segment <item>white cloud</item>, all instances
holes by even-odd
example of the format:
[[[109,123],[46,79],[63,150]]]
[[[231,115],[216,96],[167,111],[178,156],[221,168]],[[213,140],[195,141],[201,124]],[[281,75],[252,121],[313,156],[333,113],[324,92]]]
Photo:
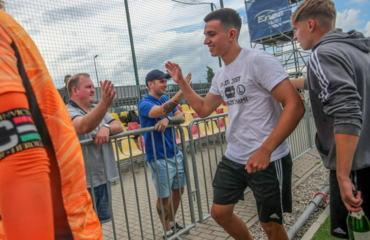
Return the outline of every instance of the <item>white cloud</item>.
[[[347,9],[342,12],[338,12],[337,14],[336,25],[337,28],[341,28],[345,31],[358,28],[359,25],[363,23],[363,21],[359,19],[359,15],[361,11],[362,10],[356,9]]]
[[[98,55],[96,62],[99,80],[107,78],[111,80],[117,85],[135,85],[134,67],[132,59],[124,1],[120,0],[101,1],[97,0],[54,1],[44,0],[31,1],[27,0],[14,0],[8,2],[7,10],[28,31],[40,50],[57,87],[61,87],[64,75],[80,72],[86,72],[90,73],[94,82],[96,78],[94,62],[94,56]],[[181,4],[168,0],[136,0],[129,1],[129,5],[136,56],[138,68],[139,82],[143,84],[146,73],[155,68],[164,70],[164,63],[169,60],[179,63],[182,67],[184,73],[191,71],[193,75],[193,82],[206,81],[206,66],[210,66],[216,72],[219,67],[219,60],[210,56],[208,49],[203,43],[204,39],[203,29],[204,25],[203,17],[211,11],[210,5],[191,5]],[[357,28],[363,22],[359,20],[360,10],[349,9],[338,13],[337,26],[346,30]],[[242,15],[245,23],[245,8],[243,0],[224,0],[224,7],[229,7],[235,9]],[[248,26],[244,23],[240,35],[239,42],[242,47],[250,47]],[[202,2],[212,2],[219,8],[220,0],[202,0]],[[369,36],[370,30],[370,23],[367,23],[363,32]]]
[[[95,59],[99,80],[107,78],[113,81],[117,85],[135,85],[135,77],[128,32],[124,1],[114,0],[108,2],[81,0],[77,0],[72,3],[52,2],[45,0],[39,0],[31,2],[27,0],[14,0],[8,4],[7,10],[30,34],[36,43],[57,86],[61,88],[63,75],[81,72],[86,72],[90,73],[94,83],[96,78],[94,62],[94,55],[99,56]],[[218,70],[218,58],[212,58],[203,43],[203,17],[212,10],[210,5],[191,6],[162,0],[137,0],[129,2],[129,7],[140,83],[143,83],[146,73],[155,68],[163,70],[165,61],[170,60],[175,61],[181,65],[185,71],[192,71],[195,82],[205,81],[206,65]],[[152,14],[154,9],[157,14]]]
[[[370,2],[367,0],[352,0],[348,3],[353,4],[353,3],[357,4],[362,5]]]
[[[370,37],[370,21],[368,22],[367,22],[364,29],[363,30],[359,30],[364,34],[365,37]]]
[[[38,47],[57,87],[62,87],[64,75],[80,72],[87,72],[91,74],[92,79],[95,84],[97,79],[102,80],[107,78],[111,80],[117,85],[135,85],[134,66],[131,53],[124,1],[120,0],[113,0],[106,2],[98,0],[76,0],[72,2],[41,0],[32,1],[24,0],[14,0],[8,2],[7,11],[28,31]],[[179,63],[183,68],[184,72],[192,71],[194,82],[206,81],[206,66],[210,66],[215,72],[219,67],[219,59],[211,57],[207,47],[203,44],[204,38],[203,30],[204,26],[203,18],[211,11],[211,4],[191,5],[182,4],[167,0],[137,0],[128,2],[139,77],[139,82],[143,84],[146,73],[155,68],[164,70],[164,63],[169,60]],[[224,7],[236,8],[243,17],[245,23],[245,8],[243,0],[224,0]],[[248,26],[243,24],[239,42],[242,47],[250,48]],[[219,8],[220,0],[205,0],[201,2],[212,2]],[[97,72],[98,77],[96,76],[95,65]]]

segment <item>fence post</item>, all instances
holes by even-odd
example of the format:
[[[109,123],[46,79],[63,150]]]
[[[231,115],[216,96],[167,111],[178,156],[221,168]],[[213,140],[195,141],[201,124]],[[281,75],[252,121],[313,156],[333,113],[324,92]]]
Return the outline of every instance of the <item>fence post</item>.
[[[306,100],[303,99],[304,105],[306,110],[305,114],[304,118],[305,116],[307,130],[308,144],[310,149],[313,148],[312,134],[311,127],[311,109],[308,105],[306,101]]]

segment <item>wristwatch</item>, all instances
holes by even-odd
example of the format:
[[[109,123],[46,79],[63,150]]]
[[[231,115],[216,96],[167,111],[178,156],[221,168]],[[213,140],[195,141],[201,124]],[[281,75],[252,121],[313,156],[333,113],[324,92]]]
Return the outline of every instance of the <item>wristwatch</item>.
[[[166,117],[169,121],[168,125],[169,124],[170,125],[171,124],[173,119],[172,118],[171,116],[166,116]]]
[[[109,129],[109,133],[111,129],[111,126],[108,124],[103,124],[102,128],[103,127],[105,127]]]

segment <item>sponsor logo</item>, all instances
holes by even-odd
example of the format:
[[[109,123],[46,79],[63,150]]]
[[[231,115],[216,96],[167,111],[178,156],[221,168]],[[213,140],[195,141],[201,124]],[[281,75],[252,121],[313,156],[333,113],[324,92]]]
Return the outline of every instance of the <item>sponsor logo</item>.
[[[234,86],[229,86],[231,87],[226,87],[225,90],[225,94],[227,98],[231,98],[235,97],[235,90]]]
[[[243,95],[244,94],[246,89],[245,88],[243,85],[238,85],[237,88],[237,92],[239,95]]]
[[[284,12],[282,11],[277,12],[277,11],[272,9],[268,9],[258,13],[255,17],[256,19],[257,17],[258,23],[265,22],[269,20],[271,20],[275,19],[284,15]]]
[[[9,155],[25,150],[36,147],[42,147],[41,139],[39,135],[33,120],[28,109],[14,109],[0,114],[0,137],[1,135],[0,144],[0,160]]]
[[[280,219],[278,215],[275,213],[274,213],[268,218]]]
[[[333,232],[344,235],[346,234],[346,232],[342,230],[342,229],[338,227],[339,228],[334,229]]]

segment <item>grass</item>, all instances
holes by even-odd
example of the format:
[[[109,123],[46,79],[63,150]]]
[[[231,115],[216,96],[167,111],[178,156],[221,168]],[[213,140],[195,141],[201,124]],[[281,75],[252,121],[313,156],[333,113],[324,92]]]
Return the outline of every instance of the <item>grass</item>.
[[[339,238],[334,237],[330,235],[330,217],[327,217],[327,218],[323,224],[320,227],[312,238],[311,240],[338,240]]]

